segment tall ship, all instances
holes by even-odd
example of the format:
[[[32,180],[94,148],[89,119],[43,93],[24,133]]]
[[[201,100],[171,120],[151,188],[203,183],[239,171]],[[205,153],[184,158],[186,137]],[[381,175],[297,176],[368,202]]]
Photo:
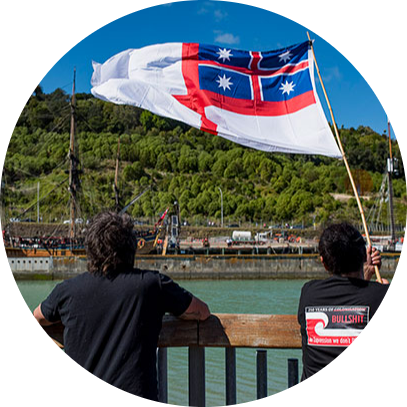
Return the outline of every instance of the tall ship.
[[[382,251],[391,252],[401,252],[404,238],[398,239],[396,235],[396,231],[394,210],[393,176],[397,175],[399,170],[398,159],[393,156],[391,138],[391,129],[390,122],[387,120],[388,130],[388,155],[386,168],[384,172],[380,189],[375,201],[368,214],[368,219],[369,229],[377,233],[371,237],[373,244]]]
[[[69,167],[66,171],[68,177],[56,186],[54,190],[68,180],[69,206],[69,219],[57,224],[40,224],[39,208],[40,198],[38,189],[37,201],[22,212],[19,217],[5,220],[2,228],[3,240],[7,256],[11,258],[25,258],[48,257],[54,256],[58,257],[85,256],[84,233],[86,229],[86,222],[80,217],[81,213],[78,207],[78,193],[80,189],[80,176],[82,172],[77,154],[76,141],[76,130],[77,124],[75,87],[76,81],[76,70],[74,70],[72,90],[70,101],[70,132],[69,149],[67,157],[69,161]],[[137,236],[137,255],[153,254],[160,250],[160,245],[163,241],[164,225],[169,208],[167,208],[152,227],[137,227],[135,231]],[[144,190],[124,205],[122,205],[118,184],[120,155],[120,136],[118,142],[113,190],[115,206],[114,210],[120,213],[124,213],[142,197],[150,188]],[[35,209],[36,205],[38,209],[37,222],[32,222],[30,218],[24,219],[29,211]]]

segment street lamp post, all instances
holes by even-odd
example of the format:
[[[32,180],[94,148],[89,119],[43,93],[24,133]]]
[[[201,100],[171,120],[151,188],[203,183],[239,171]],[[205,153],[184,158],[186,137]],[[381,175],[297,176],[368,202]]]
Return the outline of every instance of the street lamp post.
[[[223,229],[223,195],[222,191],[220,187],[218,187],[219,191],[220,191],[221,199],[221,226]]]

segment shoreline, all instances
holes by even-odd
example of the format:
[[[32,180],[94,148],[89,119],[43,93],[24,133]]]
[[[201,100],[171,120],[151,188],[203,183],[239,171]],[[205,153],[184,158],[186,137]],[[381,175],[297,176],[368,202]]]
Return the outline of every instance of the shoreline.
[[[298,279],[313,279],[326,278],[328,274],[322,265],[317,254],[272,254],[268,255],[174,255],[160,256],[152,255],[136,256],[135,267],[150,270],[156,270],[176,280],[225,280]],[[86,256],[56,257],[18,258],[8,258],[11,270],[16,280],[58,280],[71,278],[86,272]],[[393,278],[401,254],[395,253],[382,253],[382,260],[381,275],[385,278]]]

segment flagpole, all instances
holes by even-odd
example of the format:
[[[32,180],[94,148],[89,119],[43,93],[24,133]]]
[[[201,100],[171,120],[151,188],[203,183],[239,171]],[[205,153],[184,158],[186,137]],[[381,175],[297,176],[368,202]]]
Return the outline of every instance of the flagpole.
[[[342,155],[343,160],[348,173],[348,174],[352,187],[357,203],[361,217],[368,245],[371,246],[371,241],[366,221],[364,212],[357,189],[349,166],[342,143],[339,134],[330,102],[322,79],[316,59],[313,44],[310,37],[309,33],[307,32],[308,39],[309,39],[315,63],[316,68],[318,75],[323,91],[331,116],[337,142]],[[383,283],[381,278],[378,266],[374,266],[376,278],[379,283]]]

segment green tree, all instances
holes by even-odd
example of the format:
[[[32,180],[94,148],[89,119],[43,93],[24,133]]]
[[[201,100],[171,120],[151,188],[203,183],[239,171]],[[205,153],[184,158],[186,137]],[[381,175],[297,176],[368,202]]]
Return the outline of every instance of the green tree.
[[[123,171],[123,178],[127,181],[132,181],[141,179],[145,174],[144,171],[143,167],[140,162],[136,162],[134,163],[126,166]]]

